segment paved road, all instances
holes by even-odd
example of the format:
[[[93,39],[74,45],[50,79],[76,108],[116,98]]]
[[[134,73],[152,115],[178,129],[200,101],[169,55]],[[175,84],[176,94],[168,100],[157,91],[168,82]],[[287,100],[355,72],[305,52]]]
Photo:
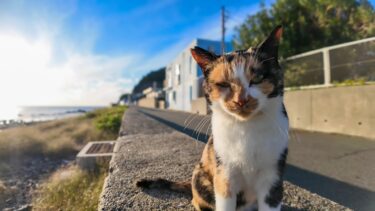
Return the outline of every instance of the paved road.
[[[293,130],[290,134],[290,149],[288,159],[288,167],[286,173],[286,179],[291,182],[306,189],[351,208],[358,210],[375,210],[375,141],[356,137],[303,131],[297,131]],[[139,108],[141,112],[200,141],[206,142],[209,133],[210,120],[208,116],[202,116],[184,112]]]

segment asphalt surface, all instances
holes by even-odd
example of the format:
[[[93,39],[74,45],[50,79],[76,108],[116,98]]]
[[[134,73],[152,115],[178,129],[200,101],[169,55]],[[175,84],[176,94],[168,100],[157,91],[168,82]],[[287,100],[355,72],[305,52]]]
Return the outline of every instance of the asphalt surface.
[[[143,190],[136,187],[135,184],[137,180],[145,178],[164,178],[172,180],[181,181],[189,180],[194,166],[200,158],[204,146],[203,142],[197,141],[185,134],[179,132],[144,113],[140,112],[137,108],[132,107],[127,110],[124,119],[120,133],[120,137],[117,141],[113,156],[110,164],[109,175],[106,180],[101,197],[99,210],[193,210],[190,201],[192,197],[188,194],[157,190]],[[288,182],[284,182],[284,194],[282,210],[292,211],[313,210],[350,210],[334,202],[308,191]]]
[[[290,133],[288,164],[286,172],[286,179],[292,183],[355,210],[375,210],[375,140],[371,140],[357,137],[333,134],[292,130]],[[210,120],[209,116],[203,116],[184,112],[165,110],[139,108],[140,112],[179,131],[184,133],[201,142],[205,142],[210,134]]]

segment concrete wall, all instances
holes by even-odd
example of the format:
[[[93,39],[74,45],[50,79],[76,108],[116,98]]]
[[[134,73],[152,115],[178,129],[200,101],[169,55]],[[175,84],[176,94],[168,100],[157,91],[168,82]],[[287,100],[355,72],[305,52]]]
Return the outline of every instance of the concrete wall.
[[[365,137],[375,139],[375,85],[368,85],[366,86],[338,87],[330,88],[314,89],[294,91],[289,91],[285,93],[285,103],[289,116],[291,127],[308,130],[352,135]]]
[[[202,115],[206,115],[208,113],[208,109],[207,104],[205,97],[202,97],[198,98],[194,100],[192,100],[191,107],[191,112],[193,113],[197,113]]]
[[[375,140],[375,85],[368,85],[366,86],[338,87],[292,91],[285,91],[284,100],[290,121],[290,125],[292,128],[323,132],[344,134],[365,137]],[[206,102],[204,97],[192,101],[192,112],[195,113],[205,114]]]
[[[138,106],[152,108],[156,108],[157,104],[157,102],[155,98],[143,98],[139,100],[137,104]]]
[[[166,104],[164,100],[159,100],[158,102],[158,106],[156,106],[160,109],[166,109]]]

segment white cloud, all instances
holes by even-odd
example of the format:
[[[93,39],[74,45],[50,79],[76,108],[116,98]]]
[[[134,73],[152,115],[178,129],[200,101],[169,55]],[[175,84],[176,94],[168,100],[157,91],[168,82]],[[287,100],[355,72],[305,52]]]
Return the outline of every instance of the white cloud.
[[[0,92],[1,102],[0,107],[20,105],[106,105],[111,102],[116,101],[121,93],[131,90],[136,81],[132,76],[139,77],[141,72],[158,68],[164,66],[178,55],[193,39],[198,37],[212,39],[220,39],[220,23],[219,14],[207,19],[185,31],[177,43],[173,43],[156,54],[151,56],[131,52],[115,56],[103,55],[92,52],[102,29],[100,21],[90,19],[84,20],[81,26],[77,32],[69,35],[64,31],[64,24],[76,11],[75,1],[71,1],[65,8],[54,8],[31,12],[25,9],[19,13],[27,13],[26,17],[30,17],[27,27],[22,24],[26,21],[10,21],[4,17],[0,22]],[[229,20],[227,25],[228,31],[228,38],[233,32],[233,26],[238,25],[243,18],[255,8],[249,7],[236,12]],[[151,4],[129,13],[135,16],[144,14],[152,10],[163,8],[174,2],[170,0],[156,6]],[[11,12],[3,10],[4,14],[12,16]],[[26,8],[25,5],[19,5],[18,8]],[[76,36],[75,38],[67,36]]]
[[[133,55],[125,55],[113,57],[88,53],[76,53],[68,52],[65,60],[57,65],[52,63],[53,42],[49,39],[41,38],[31,41],[21,35],[13,33],[7,34],[3,32],[0,36],[0,57],[2,61],[0,64],[0,95],[2,99],[2,106],[29,105],[106,105],[117,100],[120,94],[126,91],[130,91],[133,81],[122,78],[122,71],[131,65],[136,59]]]

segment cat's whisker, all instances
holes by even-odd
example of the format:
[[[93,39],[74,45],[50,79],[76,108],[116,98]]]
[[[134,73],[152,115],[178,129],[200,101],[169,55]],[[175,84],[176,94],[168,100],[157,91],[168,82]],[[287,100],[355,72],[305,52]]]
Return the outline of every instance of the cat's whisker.
[[[202,130],[209,119],[207,118],[209,117],[205,117],[203,122],[199,128],[198,129],[201,134],[202,132]]]
[[[195,128],[193,134],[194,137],[194,134],[198,134],[198,130],[201,124],[202,124],[206,117],[203,117],[199,122]]]
[[[208,127],[207,126],[206,134],[208,137],[212,134],[210,133],[209,135],[209,130],[210,130],[212,126],[212,122],[210,120],[210,123]],[[211,130],[211,132],[212,132],[212,131]]]
[[[189,127],[191,123],[192,123],[195,118],[196,120],[196,117],[200,116],[196,114],[194,114],[190,121],[188,123],[184,128],[184,130],[188,127]]]
[[[189,119],[191,119],[186,121],[187,124],[185,125],[189,125],[193,119],[197,117],[198,116],[200,116],[196,113],[192,113],[189,115]]]
[[[280,125],[279,122],[278,122],[273,118],[269,116],[265,111],[263,114],[267,117],[265,118],[267,118],[275,123],[276,123],[276,125],[281,134],[284,135],[285,138],[289,138],[289,132],[288,130],[286,131],[283,130]]]
[[[264,63],[263,62],[275,59],[275,57],[272,57],[261,61],[260,64]]]
[[[292,130],[290,130],[292,137],[294,137],[294,140],[298,141],[296,142],[301,142],[300,138],[299,137],[299,136],[296,131]]]
[[[206,120],[204,119],[205,118],[201,119],[197,126],[195,128],[193,134],[193,138],[194,136],[197,141],[199,140],[195,137],[199,134],[199,129],[201,124]]]
[[[209,118],[206,118],[205,122],[203,123],[200,129],[200,133],[199,131],[197,138],[197,141],[199,141],[199,137],[201,133],[201,131],[204,127],[209,121]]]
[[[191,113],[191,115],[190,113],[186,119],[185,119],[184,124],[185,126],[189,118],[193,116],[195,113]]]
[[[207,117],[205,117],[204,121],[201,125],[198,130],[199,130],[198,133],[198,139],[199,137],[199,136],[202,131],[202,130],[209,120],[209,118]]]

